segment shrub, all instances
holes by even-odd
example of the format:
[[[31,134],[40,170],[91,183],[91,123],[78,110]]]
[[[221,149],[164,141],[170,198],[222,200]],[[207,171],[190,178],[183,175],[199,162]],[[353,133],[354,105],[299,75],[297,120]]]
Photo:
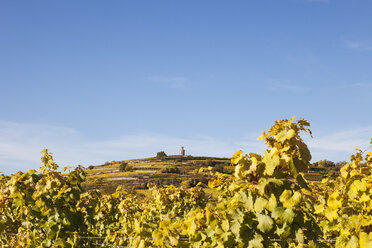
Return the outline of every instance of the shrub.
[[[162,173],[180,173],[180,169],[177,167],[167,167],[162,169],[159,171]]]
[[[204,161],[204,165],[208,167],[212,167],[216,166],[216,162],[212,160],[207,159],[209,160]]]
[[[126,171],[128,166],[128,163],[124,162],[122,162],[119,166],[119,171],[122,172]]]
[[[157,153],[156,158],[162,160],[166,158],[167,156],[167,154],[163,151],[161,151]]]
[[[182,182],[181,185],[186,188],[191,188],[196,186],[200,181],[198,179],[194,178],[189,178],[191,179],[188,179]]]
[[[224,165],[222,164],[218,164],[214,166],[213,171],[216,172],[224,173]]]
[[[120,172],[131,171],[133,170],[133,166],[128,164],[129,163],[124,162],[119,165],[119,170]]]
[[[312,165],[316,167],[324,168],[335,167],[335,163],[331,161],[327,160],[321,160],[319,161],[312,164]]]

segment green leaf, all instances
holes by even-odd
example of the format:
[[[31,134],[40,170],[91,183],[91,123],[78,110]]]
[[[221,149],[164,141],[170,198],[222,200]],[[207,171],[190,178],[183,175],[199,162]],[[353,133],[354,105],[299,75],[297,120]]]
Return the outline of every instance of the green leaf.
[[[249,192],[239,191],[240,197],[241,197],[240,202],[241,200],[242,206],[246,209],[244,210],[248,210],[248,211],[253,209],[254,207],[253,199],[251,194]],[[248,193],[248,197],[247,195]]]
[[[257,198],[254,204],[254,210],[258,213],[260,213],[265,209],[268,202],[267,200],[262,197],[258,197],[260,198]]]
[[[279,153],[277,149],[275,147],[268,152],[269,151],[265,151],[265,154],[262,160],[262,161],[265,165],[265,174],[269,176],[272,176],[276,168],[280,163]]]
[[[265,188],[271,183],[272,183],[277,186],[280,186],[284,184],[283,180],[282,179],[272,178],[262,178],[259,180],[259,184],[255,187],[259,190],[261,194],[265,194]]]
[[[299,140],[296,140],[296,145],[298,146],[300,153],[301,158],[306,161],[310,161],[312,157],[310,152],[306,144]]]
[[[309,168],[309,162],[307,161],[302,160],[297,157],[295,157],[294,156],[293,161],[296,167],[297,172],[307,172]]]
[[[300,188],[308,188],[308,185],[302,173],[299,173],[296,178],[297,183],[302,187]]]
[[[282,216],[284,212],[284,208],[282,207],[276,207],[271,214],[272,218],[274,218],[274,220],[278,223],[282,223],[281,216]]]
[[[234,221],[231,225],[231,229],[230,227],[232,233],[237,237],[239,236],[239,232],[240,232],[241,225],[238,221]]]
[[[288,209],[285,209],[282,215],[282,217],[281,217],[283,221],[289,224],[291,224],[292,223],[295,216],[295,214],[291,208],[286,208]]]
[[[255,238],[250,241],[249,242],[248,248],[262,248],[264,247],[262,243],[263,239],[263,237],[259,234],[256,233],[254,237]]]
[[[221,225],[222,229],[226,232],[228,231],[230,227],[229,222],[226,218],[225,220],[223,220]]]
[[[277,202],[276,198],[274,194],[271,194],[270,198],[266,206],[266,209],[270,211],[271,213],[277,206]]]
[[[260,231],[265,232],[270,231],[273,227],[273,221],[269,216],[262,214],[257,213],[258,224],[257,227]]]
[[[298,174],[297,170],[292,157],[291,157],[289,162],[291,174],[292,174],[294,178],[296,178]]]
[[[277,226],[276,230],[275,231],[275,232],[279,237],[283,239],[288,237],[291,233],[291,227],[285,223],[284,224],[282,227]]]

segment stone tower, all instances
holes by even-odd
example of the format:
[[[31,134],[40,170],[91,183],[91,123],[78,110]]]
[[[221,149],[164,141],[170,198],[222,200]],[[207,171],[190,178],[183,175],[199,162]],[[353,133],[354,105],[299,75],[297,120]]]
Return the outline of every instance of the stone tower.
[[[180,154],[181,156],[185,156],[185,150],[183,146],[182,146],[180,150]]]

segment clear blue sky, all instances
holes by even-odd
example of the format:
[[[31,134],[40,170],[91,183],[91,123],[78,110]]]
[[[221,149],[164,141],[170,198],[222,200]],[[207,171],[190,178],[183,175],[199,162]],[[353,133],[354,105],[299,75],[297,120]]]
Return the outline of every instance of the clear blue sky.
[[[162,149],[169,154],[177,153],[181,145],[185,146],[187,154],[198,155],[231,156],[235,150],[242,149],[246,152],[263,152],[264,146],[255,139],[278,118],[304,117],[310,121],[314,135],[312,140],[306,138],[313,154],[313,159],[347,160],[355,145],[366,149],[372,134],[372,28],[372,1],[348,0],[197,1],[186,0],[128,1],[15,1],[5,0],[0,2],[0,170],[7,174],[40,166],[40,149],[49,148],[62,166],[98,164],[107,161],[152,156]]]

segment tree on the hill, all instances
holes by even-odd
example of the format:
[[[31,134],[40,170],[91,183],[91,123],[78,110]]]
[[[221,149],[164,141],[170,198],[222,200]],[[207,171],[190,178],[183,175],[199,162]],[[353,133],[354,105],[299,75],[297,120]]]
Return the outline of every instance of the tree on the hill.
[[[119,171],[122,172],[126,171],[127,167],[128,167],[128,163],[124,162],[122,162],[119,166]]]
[[[167,158],[167,154],[163,151],[159,151],[161,152],[157,152],[156,158],[161,160],[165,159],[166,156]]]
[[[321,160],[312,164],[314,165],[312,166],[317,167],[324,168],[335,167],[335,163],[331,161],[327,160]]]

